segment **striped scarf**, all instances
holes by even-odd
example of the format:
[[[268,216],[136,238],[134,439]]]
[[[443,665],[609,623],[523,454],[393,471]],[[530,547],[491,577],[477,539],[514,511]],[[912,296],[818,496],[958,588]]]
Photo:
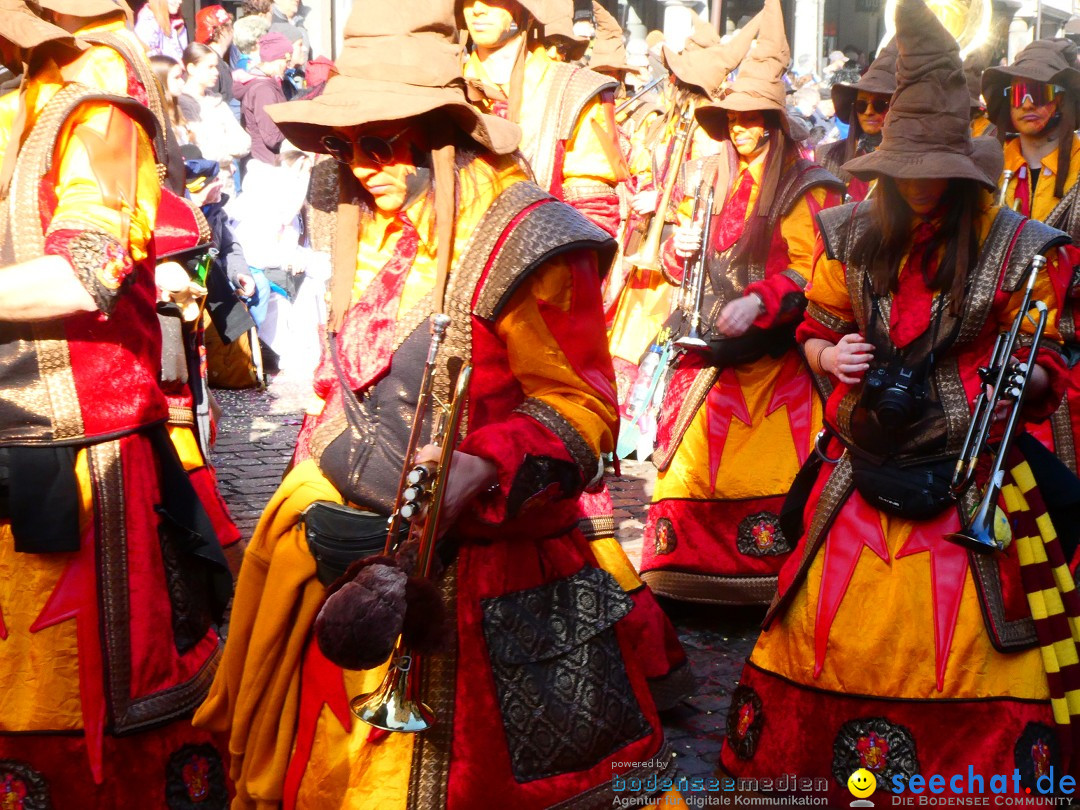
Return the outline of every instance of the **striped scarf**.
[[[1080,752],[1080,596],[1072,577],[1059,540],[1029,465],[1018,450],[1013,447],[1009,459],[1010,467],[1001,490],[1012,524],[1020,565],[1022,583],[1033,618],[1049,686],[1053,716],[1059,731],[1064,762],[1071,762],[1072,752]]]

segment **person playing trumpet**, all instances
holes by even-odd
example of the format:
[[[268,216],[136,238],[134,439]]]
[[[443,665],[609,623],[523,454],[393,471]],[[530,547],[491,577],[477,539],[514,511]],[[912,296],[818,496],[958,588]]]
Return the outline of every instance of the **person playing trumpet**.
[[[1054,320],[1057,301],[1050,273],[1031,273],[1045,257],[1052,267],[1067,236],[994,202],[1001,155],[994,140],[970,138],[967,92],[956,42],[921,0],[900,0],[897,12],[898,80],[879,149],[845,164],[848,173],[878,183],[872,199],[822,212],[807,310],[797,333],[813,371],[829,375],[835,386],[826,406],[826,432],[792,502],[797,545],[780,574],[779,592],[732,698],[720,770],[737,778],[773,778],[790,771],[830,782],[826,801],[835,807],[849,802],[848,776],[865,767],[892,791],[915,774],[1018,773],[1020,788],[1035,792],[1038,773],[1076,771],[1064,751],[1076,749],[1063,690],[1073,689],[1066,665],[1076,654],[1067,615],[1050,607],[1063,598],[1053,580],[1064,572],[1065,603],[1075,605],[1075,590],[1026,463],[1010,458],[999,526],[1012,524],[1014,539],[1005,552],[971,551],[957,540],[981,494],[978,486],[952,489],[956,460],[984,384],[978,368],[986,363],[1001,331],[1018,336],[1017,359],[1033,364],[1021,419],[1043,419],[1057,406],[1065,380]],[[1022,560],[1038,560],[1051,582],[1031,573],[1035,615],[1064,623],[1064,637],[1032,621],[1019,577]],[[1047,322],[1037,354],[1030,352],[1034,329],[1024,301],[1044,307]]]
[[[582,492],[602,475],[601,455],[613,447],[616,419],[613,374],[604,346],[598,262],[614,250],[608,234],[528,180],[515,155],[521,129],[468,103],[464,91],[452,0],[407,3],[367,0],[355,4],[345,29],[345,45],[322,95],[269,108],[290,143],[335,158],[317,165],[312,206],[333,221],[335,252],[327,342],[315,382],[317,398],[300,433],[293,466],[268,506],[246,553],[222,667],[195,723],[229,734],[237,796],[233,806],[425,808],[551,806],[580,800],[611,802],[613,776],[630,775],[636,762],[659,775],[670,765],[659,720],[626,623],[635,601],[599,564],[579,526]],[[422,386],[432,313],[448,314],[450,325],[434,360],[433,392],[445,401],[456,364],[472,365],[462,433],[445,486],[435,583],[414,582],[404,597],[390,586],[405,579],[408,561],[375,555],[339,575],[323,552],[329,546],[312,529],[313,503],[348,504],[347,518],[385,533],[403,469],[437,456],[432,446],[407,459],[405,447]],[[348,698],[371,692],[385,678],[389,648],[374,656],[372,643],[394,643],[409,615],[437,651],[424,652],[418,697],[434,711],[435,726],[420,734],[378,732],[350,715]],[[382,622],[367,622],[374,611],[400,597]]]
[[[680,359],[664,398],[653,459],[659,471],[645,530],[641,577],[660,595],[700,602],[763,604],[771,600],[780,566],[796,540],[780,531],[779,510],[794,476],[809,453],[821,419],[821,407],[807,368],[795,347],[794,332],[813,258],[814,213],[839,202],[844,187],[834,176],[797,154],[804,134],[785,113],[784,71],[790,58],[779,1],[769,0],[761,14],[758,38],[730,88],[717,101],[697,107],[696,117],[703,131],[725,146],[719,155],[704,160],[702,193],[713,181],[718,207],[701,213],[712,220],[710,245],[702,245],[702,225],[687,221],[692,199],[683,200],[679,225],[663,251],[666,271],[692,288],[704,286],[700,316],[711,339],[709,351],[688,350]],[[694,278],[688,268],[698,266],[699,251],[704,251],[703,271]]]
[[[998,138],[1004,145],[1005,162],[1001,183],[1005,204],[1026,215],[1068,232],[1073,242],[1073,266],[1080,262],[1080,204],[1077,200],[1077,182],[1080,177],[1080,137],[1074,132],[1080,120],[1080,71],[1076,66],[1077,47],[1068,40],[1037,40],[1022,50],[1011,65],[988,69],[983,74],[982,87],[990,118],[997,126]],[[1077,440],[1080,435],[1080,371],[1073,364],[1064,401],[1050,421],[1035,428],[1035,435],[1056,453],[1074,474],[1080,469]],[[1080,289],[1074,288],[1071,267],[1062,267],[1064,274],[1056,280],[1064,299],[1059,326],[1062,338],[1070,347],[1077,347],[1076,310]]]

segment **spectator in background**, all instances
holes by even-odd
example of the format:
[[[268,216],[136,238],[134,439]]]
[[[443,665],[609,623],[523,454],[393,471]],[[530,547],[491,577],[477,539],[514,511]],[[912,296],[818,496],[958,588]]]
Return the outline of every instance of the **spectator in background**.
[[[187,78],[179,103],[189,128],[205,159],[218,162],[220,166],[220,176],[226,189],[233,188],[234,162],[249,154],[252,147],[251,139],[220,95],[210,89],[217,84],[219,55],[209,47],[198,43],[191,43],[184,51],[184,66]]]
[[[226,10],[221,5],[211,5],[200,10],[196,16],[196,42],[208,47],[217,55],[218,79],[216,84],[209,89],[221,97],[228,105],[234,100],[232,71],[233,67],[228,58],[234,39],[232,19]]]
[[[277,166],[279,150],[284,137],[281,131],[265,111],[267,105],[286,101],[281,81],[292,55],[292,42],[280,32],[271,31],[260,38],[258,50],[259,65],[250,69],[248,73],[238,77],[233,89],[241,104],[241,119],[244,127],[251,138],[251,155],[253,159]]]
[[[304,96],[311,96],[320,92],[323,86],[336,69],[332,61],[324,56],[320,56],[308,62],[305,71],[307,89]]]
[[[152,56],[162,54],[182,62],[183,52],[188,43],[188,34],[183,18],[180,14],[181,0],[149,0],[136,16],[135,33],[147,48],[148,54]]]
[[[179,106],[179,97],[183,93],[185,84],[185,77],[182,64],[171,57],[159,54],[148,58],[159,82],[164,90],[166,114],[173,128],[178,141],[181,145],[190,143],[193,139],[188,129],[187,122]]]
[[[241,4],[241,18],[252,16],[265,20],[268,26],[272,20],[272,16],[273,0],[244,0]]]
[[[235,67],[239,70],[246,71],[252,65],[258,62],[257,53],[259,39],[269,31],[270,21],[261,15],[253,14],[239,18],[234,25],[234,44],[240,54]]]
[[[287,101],[291,100],[301,94],[306,88],[305,68],[306,64],[306,48],[297,28],[290,31],[281,32],[292,42],[292,50],[287,67],[282,78],[282,87]]]
[[[283,33],[293,43],[298,37],[302,39],[303,44],[299,54],[298,64],[304,64],[310,56],[311,51],[309,34],[304,25],[304,19],[308,11],[299,0],[273,0],[270,31]]]

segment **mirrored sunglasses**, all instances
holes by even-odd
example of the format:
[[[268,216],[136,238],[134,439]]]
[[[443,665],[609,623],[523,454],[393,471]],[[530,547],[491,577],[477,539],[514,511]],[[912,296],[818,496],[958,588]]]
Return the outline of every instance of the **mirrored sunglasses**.
[[[857,114],[866,114],[869,109],[876,113],[885,113],[889,108],[891,98],[883,97],[882,98],[864,99],[859,99],[854,102],[854,108]]]
[[[1015,81],[1008,87],[1004,89],[1004,93],[1008,97],[1013,108],[1020,108],[1029,100],[1036,106],[1044,106],[1051,103],[1056,98],[1064,93],[1066,89],[1058,85],[1028,80]]]
[[[325,135],[320,140],[321,144],[334,159],[346,165],[352,165],[355,154],[355,148],[358,147],[363,157],[369,162],[382,166],[390,164],[394,161],[393,143],[407,130],[403,130],[389,138],[384,138],[371,135],[363,135],[356,139],[352,140],[336,135]]]

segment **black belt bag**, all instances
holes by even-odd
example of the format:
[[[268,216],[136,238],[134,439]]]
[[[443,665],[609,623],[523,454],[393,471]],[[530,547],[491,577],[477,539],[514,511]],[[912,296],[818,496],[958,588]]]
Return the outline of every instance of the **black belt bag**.
[[[737,337],[724,337],[712,336],[707,339],[707,350],[711,365],[723,368],[742,365],[754,362],[767,355],[777,358],[796,345],[794,326],[789,325],[765,329],[751,326],[744,334]]]
[[[955,469],[956,459],[950,458],[909,463],[895,461],[877,462],[853,453],[851,459],[854,488],[873,506],[888,514],[911,520],[925,520],[935,517],[957,501],[951,489],[951,480]]]
[[[301,521],[309,549],[316,562],[316,572],[321,583],[328,586],[341,577],[354,561],[383,552],[387,536],[389,522],[386,516],[326,501],[316,501],[306,508],[301,515]],[[408,531],[408,525],[403,523],[402,536]]]

